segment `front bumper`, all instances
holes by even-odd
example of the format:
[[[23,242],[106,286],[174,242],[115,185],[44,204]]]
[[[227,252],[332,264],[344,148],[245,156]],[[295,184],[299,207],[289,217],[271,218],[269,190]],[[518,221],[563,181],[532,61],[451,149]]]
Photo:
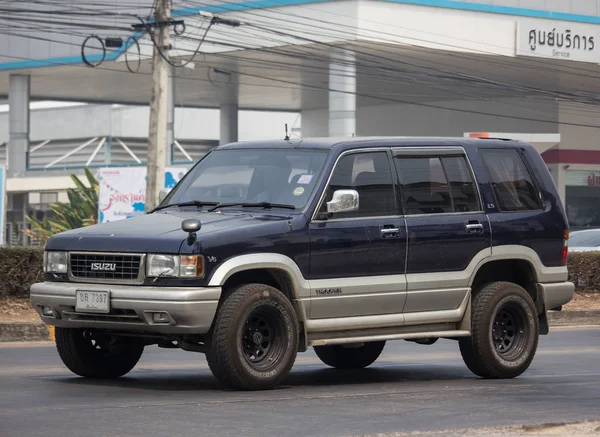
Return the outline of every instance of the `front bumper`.
[[[544,298],[545,308],[547,310],[552,310],[566,304],[571,301],[574,295],[575,285],[570,282],[562,282],[558,283],[547,283],[539,284]]]
[[[136,286],[124,286],[93,284],[46,282],[32,285],[30,299],[32,305],[46,324],[58,327],[71,328],[89,328],[144,332],[163,334],[203,334],[208,332],[214,318],[221,293],[221,287],[191,288],[179,288]],[[77,290],[110,292],[110,312],[106,314],[75,312],[76,296]],[[166,322],[155,323],[152,319],[152,312],[163,312],[169,314]],[[44,316],[41,309],[45,306],[54,309],[55,317]]]

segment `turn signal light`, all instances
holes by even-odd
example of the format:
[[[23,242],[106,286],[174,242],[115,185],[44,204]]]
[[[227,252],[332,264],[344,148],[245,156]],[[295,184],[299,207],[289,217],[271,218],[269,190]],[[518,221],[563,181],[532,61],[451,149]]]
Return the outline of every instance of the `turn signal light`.
[[[204,260],[203,256],[181,256],[180,275],[182,277],[202,277],[204,274]]]

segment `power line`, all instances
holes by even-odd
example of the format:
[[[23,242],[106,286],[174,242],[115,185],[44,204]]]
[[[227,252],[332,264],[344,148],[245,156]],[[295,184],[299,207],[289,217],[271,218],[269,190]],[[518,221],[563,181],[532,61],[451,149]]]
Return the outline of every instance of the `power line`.
[[[400,72],[396,69],[390,69],[387,72],[383,67],[377,66],[373,67],[372,62],[367,65],[363,65],[363,67],[367,67],[374,68],[374,71],[381,75],[384,73],[392,73],[397,75]],[[500,84],[503,86],[512,91],[523,90],[513,84]],[[284,37],[298,38],[298,35],[288,34],[278,31],[274,31]],[[260,30],[273,32],[273,30],[260,25],[254,25]],[[271,77],[254,75],[254,77],[260,77],[265,80],[276,81],[276,79]],[[443,107],[438,105],[428,105],[428,106],[446,110],[454,110],[451,108]],[[556,122],[552,120],[529,119],[528,120],[552,123]],[[363,94],[367,97],[379,99],[381,100],[381,97],[370,94]],[[323,61],[325,57],[320,58],[312,54],[312,59],[318,61]],[[413,104],[418,104],[418,102],[411,102],[396,100],[398,103]],[[302,87],[305,85],[290,81],[286,81],[290,84]],[[545,90],[531,89],[530,92],[545,92]],[[571,96],[567,96],[554,94],[552,95],[562,98],[568,98]],[[473,80],[472,84],[477,82],[474,78],[467,78],[467,80]],[[424,68],[424,67],[416,65],[411,65],[416,68]],[[332,44],[325,44],[326,47],[332,47]],[[522,117],[510,117],[512,118],[525,119]],[[443,73],[452,74],[452,72],[446,72],[442,71]],[[314,40],[306,39],[310,42],[314,42]],[[277,50],[272,50],[273,53],[277,53]],[[356,66],[362,66],[358,62]],[[458,110],[464,112],[469,112],[464,110]],[[500,116],[499,114],[493,114],[495,116]],[[312,85],[308,85],[308,87],[313,87]],[[476,113],[481,114],[478,110]],[[241,48],[249,48],[248,46]],[[282,54],[280,50],[278,54]],[[310,59],[309,55],[306,59]],[[486,84],[485,80],[482,84]],[[361,95],[360,93],[356,93],[357,95]],[[215,41],[214,43],[220,43]],[[368,54],[366,54],[372,56],[374,55]],[[406,74],[406,70],[405,72],[402,74]]]

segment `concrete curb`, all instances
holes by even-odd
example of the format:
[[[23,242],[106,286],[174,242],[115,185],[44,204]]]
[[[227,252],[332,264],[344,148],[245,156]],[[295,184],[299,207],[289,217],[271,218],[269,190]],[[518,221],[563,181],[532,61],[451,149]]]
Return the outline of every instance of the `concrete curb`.
[[[54,339],[54,331],[53,327],[49,327],[41,323],[0,323],[0,342],[12,342],[35,341],[46,341]]]
[[[574,310],[570,311],[552,311],[548,312],[548,319],[550,326],[558,327],[559,326],[583,326],[600,325],[600,310]]]
[[[54,341],[54,327],[48,326],[41,323],[0,323],[0,342],[8,342],[47,341],[49,340]],[[600,326],[600,310],[572,310],[570,311],[550,311],[548,314],[549,323],[551,327]]]

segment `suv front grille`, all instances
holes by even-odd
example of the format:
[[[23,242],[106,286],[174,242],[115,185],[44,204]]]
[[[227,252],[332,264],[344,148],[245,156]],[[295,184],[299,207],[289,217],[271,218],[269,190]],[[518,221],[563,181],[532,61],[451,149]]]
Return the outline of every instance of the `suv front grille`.
[[[70,274],[72,278],[87,281],[114,282],[137,282],[141,280],[142,276],[142,255],[138,254],[86,253],[70,253]]]

